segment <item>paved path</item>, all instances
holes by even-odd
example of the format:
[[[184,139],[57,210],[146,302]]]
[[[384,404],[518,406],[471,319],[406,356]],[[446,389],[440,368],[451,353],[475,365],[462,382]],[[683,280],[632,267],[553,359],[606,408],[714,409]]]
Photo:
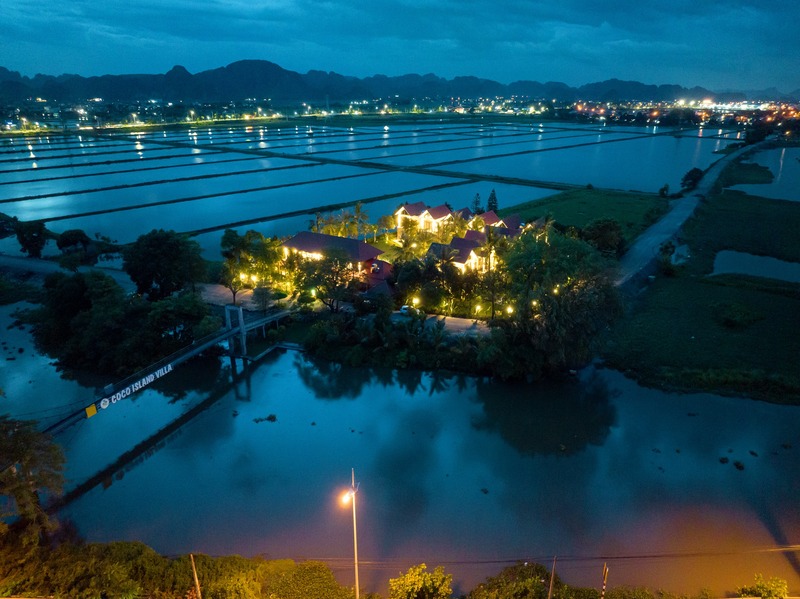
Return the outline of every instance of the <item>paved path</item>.
[[[758,148],[763,142],[751,146],[747,146],[724,156],[708,168],[700,182],[690,195],[673,201],[673,206],[667,214],[638,237],[634,243],[620,260],[618,277],[615,283],[618,287],[624,285],[646,270],[657,258],[661,245],[675,237],[683,225],[693,214],[700,200],[709,196],[724,168],[730,163],[744,154]]]

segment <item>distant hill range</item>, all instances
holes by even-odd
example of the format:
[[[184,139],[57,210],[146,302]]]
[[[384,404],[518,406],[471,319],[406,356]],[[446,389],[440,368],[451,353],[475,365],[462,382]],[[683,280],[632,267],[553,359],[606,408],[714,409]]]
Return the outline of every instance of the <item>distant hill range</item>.
[[[99,97],[107,101],[131,102],[153,99],[176,102],[223,102],[254,98],[261,100],[269,97],[276,106],[301,102],[322,103],[397,97],[404,100],[464,98],[526,96],[533,99],[555,99],[561,101],[659,101],[716,99],[725,101],[746,100],[795,100],[800,97],[800,89],[785,95],[774,89],[760,91],[716,93],[700,87],[688,88],[677,85],[648,85],[633,81],[611,80],[573,87],[557,82],[519,81],[509,84],[468,76],[445,79],[432,74],[423,75],[413,74],[392,77],[380,75],[363,78],[350,77],[331,72],[313,71],[303,74],[287,70],[271,62],[260,60],[244,60],[219,68],[192,74],[181,66],[174,66],[167,74],[109,75],[89,77],[68,74],[57,76],[38,74],[30,79],[0,66],[0,101],[16,103],[32,97],[41,97],[50,101],[73,102]]]

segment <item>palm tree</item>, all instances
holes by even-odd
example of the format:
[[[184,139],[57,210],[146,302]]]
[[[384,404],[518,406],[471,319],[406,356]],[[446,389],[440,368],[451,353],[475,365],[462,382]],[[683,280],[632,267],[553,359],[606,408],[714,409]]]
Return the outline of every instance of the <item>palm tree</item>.
[[[338,231],[337,235],[343,237],[352,237],[354,232],[357,238],[359,229],[354,217],[353,213],[346,210],[342,210],[338,220]]]
[[[402,262],[407,262],[417,257],[417,243],[409,237],[403,236],[393,247],[383,255],[393,263]]]
[[[470,220],[468,225],[469,229],[479,231],[483,231],[486,226],[484,221],[482,217],[476,215]]]
[[[396,224],[394,217],[390,215],[382,215],[378,220],[378,226],[384,233],[388,233],[389,230],[395,228]]]
[[[377,242],[377,237],[380,227],[376,224],[367,223],[364,225],[365,235],[365,242],[368,235],[372,234],[373,238],[373,242]]]
[[[321,233],[323,219],[320,212],[316,212],[313,220],[309,221],[309,227],[310,231],[317,233]]]
[[[320,232],[330,235],[338,236],[339,228],[339,221],[336,216],[331,214],[327,214],[323,219],[321,225]]]
[[[364,225],[368,224],[369,218],[367,214],[363,209],[363,204],[359,201],[354,205],[353,219],[356,230],[356,237],[360,238]]]
[[[467,221],[459,214],[453,214],[451,224],[455,236],[459,237],[463,237],[469,227]]]

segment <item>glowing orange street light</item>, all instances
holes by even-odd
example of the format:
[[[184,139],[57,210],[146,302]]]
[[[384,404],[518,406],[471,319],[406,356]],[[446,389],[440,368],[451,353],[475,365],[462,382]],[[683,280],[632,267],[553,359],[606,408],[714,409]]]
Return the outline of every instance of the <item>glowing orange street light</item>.
[[[347,503],[352,502],[353,516],[354,557],[355,581],[355,598],[359,599],[359,586],[358,563],[357,533],[356,512],[356,495],[358,488],[355,483],[354,473],[354,469],[351,469],[351,489],[345,492],[341,497],[341,501],[343,505],[347,505]]]

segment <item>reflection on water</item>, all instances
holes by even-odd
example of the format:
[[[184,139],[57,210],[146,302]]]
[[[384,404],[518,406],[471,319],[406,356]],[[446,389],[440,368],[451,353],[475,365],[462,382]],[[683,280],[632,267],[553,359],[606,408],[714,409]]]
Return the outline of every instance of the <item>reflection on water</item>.
[[[595,371],[589,380],[557,383],[544,382],[533,387],[526,393],[519,393],[519,387],[490,380],[479,380],[476,386],[477,397],[484,405],[484,420],[476,423],[476,427],[498,432],[507,443],[523,455],[542,455],[555,454],[567,456],[583,451],[587,445],[602,445],[615,421],[614,407],[609,403],[610,391],[606,383]]]
[[[777,279],[792,282],[800,282],[800,264],[786,261],[766,256],[760,256],[729,250],[722,250],[715,255],[713,271],[713,275],[730,273]]]
[[[800,520],[796,498],[800,492],[798,409],[708,395],[675,395],[641,388],[612,371],[589,369],[578,379],[561,384],[514,385],[450,374],[346,368],[287,352],[250,367],[238,367],[239,375],[211,393],[216,400],[107,488],[95,488],[63,511],[92,540],[139,539],[168,554],[191,551],[326,559],[335,564],[349,563],[353,523],[334,501],[338,490],[348,484],[351,466],[360,482],[359,553],[367,563],[361,576],[367,589],[385,592],[386,580],[416,562],[448,564],[463,591],[517,559],[548,561],[557,553],[560,572],[571,584],[597,584],[595,569],[610,560],[614,584],[643,584],[691,593],[706,585],[721,593],[751,581],[755,571],[788,579],[792,589],[800,589],[800,576],[795,558],[759,550],[799,542]],[[90,449],[124,450],[114,439],[121,429],[145,435],[174,418],[176,405],[163,396],[151,395],[94,419],[70,443]],[[204,396],[192,392],[181,403],[196,405]],[[341,567],[336,576],[350,585],[350,568]]]
[[[778,148],[759,151],[752,157],[752,161],[759,165],[768,167],[774,176],[772,183],[768,184],[753,184],[737,185],[733,188],[755,196],[796,201],[800,201],[800,148]]]
[[[76,146],[73,141],[27,140],[40,168],[32,169],[27,158],[0,171],[1,199],[9,200],[4,211],[23,220],[63,218],[49,223],[55,232],[76,228],[108,235],[125,244],[154,226],[186,232],[273,217],[277,219],[261,227],[267,235],[285,235],[308,227],[305,214],[300,227],[291,212],[314,211],[325,205],[377,200],[368,207],[373,218],[393,211],[401,201],[423,201],[432,206],[446,202],[463,207],[479,192],[484,199],[499,183],[496,177],[558,182],[654,192],[666,183],[676,189],[683,174],[692,167],[705,168],[718,157],[712,153],[726,143],[723,132],[684,131],[664,136],[652,128],[599,127],[551,122],[537,129],[510,123],[491,125],[396,125],[388,133],[381,128],[362,127],[355,132],[321,126],[310,138],[305,129],[265,130],[223,129],[142,133],[132,137],[98,140],[87,146]],[[553,192],[525,185],[507,185],[496,191],[503,207],[543,197]],[[373,169],[375,161],[401,169],[392,173]],[[446,178],[440,172],[406,168],[432,166],[450,171]],[[203,246],[208,251],[218,251],[217,235]],[[478,183],[466,172],[485,175],[489,180]],[[464,188],[438,188],[451,183]],[[111,208],[117,212],[94,214]]]

